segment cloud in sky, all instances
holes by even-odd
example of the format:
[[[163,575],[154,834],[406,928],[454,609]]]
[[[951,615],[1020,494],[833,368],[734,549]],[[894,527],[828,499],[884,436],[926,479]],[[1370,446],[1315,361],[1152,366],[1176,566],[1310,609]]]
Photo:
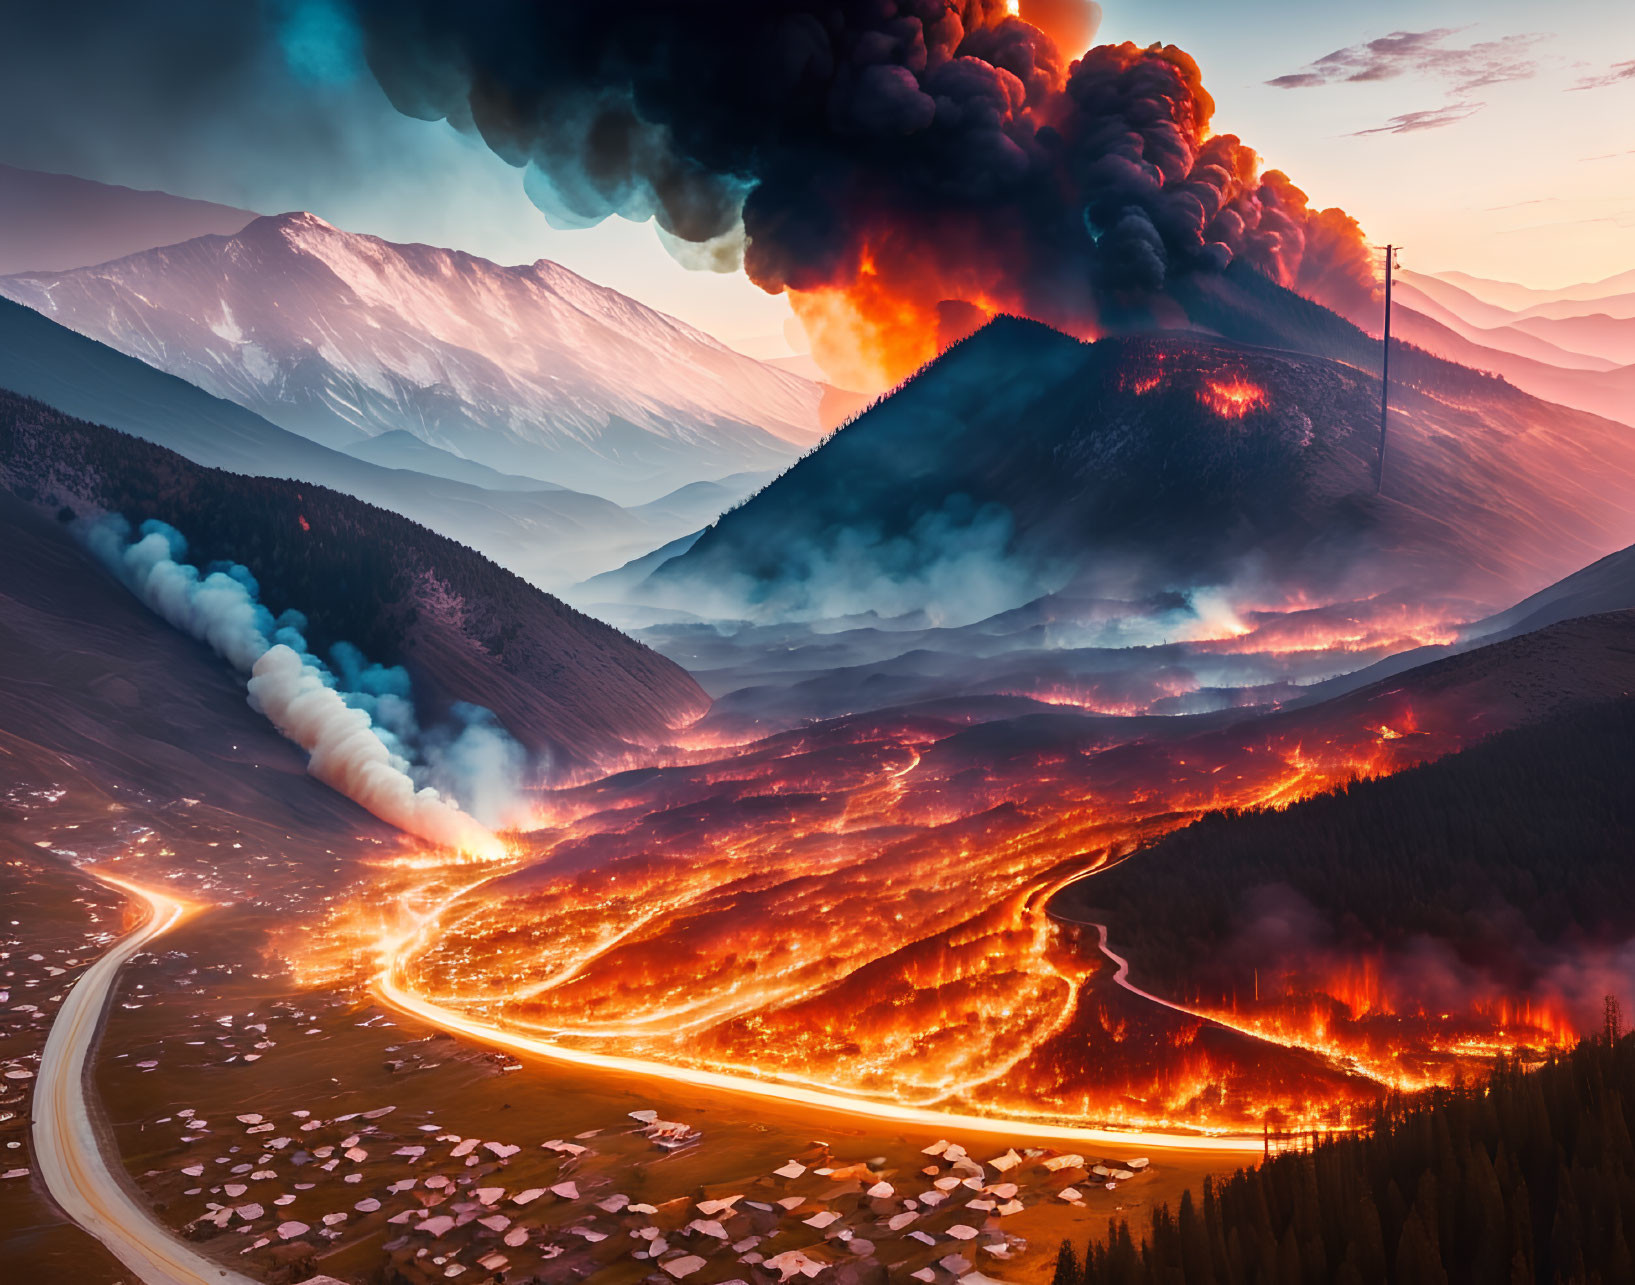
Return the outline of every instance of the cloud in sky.
[[[1381,81],[1416,72],[1448,83],[1453,92],[1462,93],[1493,84],[1531,78],[1540,69],[1535,50],[1550,36],[1543,33],[1517,34],[1457,47],[1449,42],[1461,29],[1439,28],[1416,32],[1400,31],[1331,52],[1297,72],[1274,78],[1266,83],[1276,88],[1297,89],[1333,84]]]
[[[1615,64],[1605,72],[1584,78],[1569,88],[1574,91],[1599,88],[1626,81],[1635,81],[1635,59]]]
[[[1445,83],[1453,97],[1440,107],[1405,112],[1376,127],[1355,131],[1354,136],[1415,133],[1450,126],[1482,110],[1486,103],[1469,99],[1471,91],[1496,84],[1533,78],[1540,68],[1536,49],[1551,36],[1544,33],[1520,33],[1464,45],[1452,43],[1462,28],[1435,28],[1422,31],[1397,31],[1368,41],[1337,49],[1297,71],[1268,80],[1269,86],[1286,89],[1304,89],[1335,84],[1380,82],[1411,74]]]
[[[1413,111],[1395,116],[1382,125],[1354,132],[1354,137],[1378,134],[1402,134],[1418,132],[1439,128],[1454,124],[1482,110],[1484,103],[1450,103],[1438,108]]]

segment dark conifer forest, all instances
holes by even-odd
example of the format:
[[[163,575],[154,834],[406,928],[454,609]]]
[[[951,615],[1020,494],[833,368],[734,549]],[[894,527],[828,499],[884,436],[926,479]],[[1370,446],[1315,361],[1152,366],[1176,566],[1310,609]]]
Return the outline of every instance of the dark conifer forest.
[[[1544,723],[1503,732],[1456,754],[1389,777],[1358,781],[1280,811],[1215,813],[1160,840],[1131,859],[1068,890],[1064,913],[1107,924],[1111,947],[1131,960],[1132,975],[1141,985],[1185,1000],[1247,997],[1253,985],[1251,973],[1297,963],[1319,949],[1358,958],[1426,939],[1442,944],[1463,962],[1525,993],[1541,953],[1616,946],[1635,934],[1635,800],[1629,769],[1635,758],[1635,697],[1575,709]],[[1252,930],[1269,890],[1304,916],[1300,935],[1274,943]]]
[[[1635,1279],[1629,1236],[1635,1221],[1635,1151],[1627,1121],[1635,1100],[1635,1038],[1602,1034],[1533,1071],[1502,1064],[1487,1082],[1385,1101],[1369,1129],[1275,1156],[1259,1166],[1184,1196],[1178,1209],[1157,1208],[1144,1232],[1119,1223],[1109,1238],[1081,1247],[1062,1244],[1054,1285],[1557,1285],[1620,1285]]]

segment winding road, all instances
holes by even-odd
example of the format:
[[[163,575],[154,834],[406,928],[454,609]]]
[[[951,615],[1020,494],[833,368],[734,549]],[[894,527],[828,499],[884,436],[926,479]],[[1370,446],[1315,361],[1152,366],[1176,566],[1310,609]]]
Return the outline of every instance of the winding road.
[[[34,1157],[51,1196],[76,1224],[99,1241],[146,1285],[256,1285],[252,1280],[199,1253],[164,1227],[130,1189],[117,1150],[98,1123],[89,1064],[120,968],[140,951],[200,908],[167,893],[96,871],[87,872],[138,899],[149,911],[146,920],[98,959],[70,990],[52,1026],[43,1051],[34,1095],[32,1136]]]
[[[50,1195],[77,1225],[96,1238],[146,1285],[257,1285],[253,1280],[196,1251],[156,1219],[129,1184],[116,1148],[99,1122],[89,1065],[120,969],[138,953],[201,908],[167,892],[97,871],[87,872],[138,900],[148,912],[144,922],[109,949],[71,988],[48,1034],[37,1078],[32,1132],[34,1157]],[[432,1026],[488,1044],[549,1060],[647,1076],[853,1115],[946,1129],[1030,1138],[1244,1153],[1260,1151],[1261,1140],[1238,1137],[1109,1130],[929,1110],[857,1098],[840,1093],[573,1049],[485,1022],[429,1001],[400,985],[389,966],[375,981],[375,993],[385,1004]],[[1130,986],[1120,969],[1119,984]]]

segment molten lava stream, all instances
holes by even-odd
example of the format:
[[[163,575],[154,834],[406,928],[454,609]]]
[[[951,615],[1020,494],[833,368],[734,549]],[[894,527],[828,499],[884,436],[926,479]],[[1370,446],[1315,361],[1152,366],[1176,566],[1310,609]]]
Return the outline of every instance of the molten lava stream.
[[[1269,1108],[1292,1121],[1338,1124],[1333,1108],[1378,1092],[1355,1071],[1374,1064],[1350,1047],[1317,1042],[1270,1022],[1162,1007],[1114,985],[1106,963],[1062,940],[1044,913],[1051,895],[1069,879],[1215,807],[1279,806],[1354,777],[1391,771],[1458,744],[1461,724],[1388,739],[1370,719],[1410,726],[1411,711],[1391,707],[1336,727],[1265,719],[1180,737],[1124,738],[1104,720],[1087,720],[1072,740],[1030,743],[997,756],[969,720],[877,717],[839,720],[708,755],[545,792],[538,811],[551,825],[519,838],[511,857],[481,871],[428,867],[423,854],[389,867],[331,922],[334,960],[293,951],[307,976],[379,975],[396,1003],[440,1006],[440,1021],[526,1038],[549,1055],[807,1092],[884,1109],[1170,1129],[1258,1131]]]

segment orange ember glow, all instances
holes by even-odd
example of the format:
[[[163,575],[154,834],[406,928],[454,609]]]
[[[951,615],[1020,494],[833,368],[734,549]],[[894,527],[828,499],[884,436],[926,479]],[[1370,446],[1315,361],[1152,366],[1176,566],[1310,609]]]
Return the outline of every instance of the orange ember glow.
[[[1208,381],[1198,392],[1198,401],[1223,419],[1241,419],[1252,410],[1263,407],[1268,403],[1265,390],[1242,379]]]
[[[645,768],[541,792],[531,832],[516,837],[503,860],[478,868],[419,850],[382,866],[322,932],[292,931],[286,949],[309,982],[375,984],[400,1007],[446,1013],[448,1027],[523,1041],[542,1056],[649,1070],[801,1101],[839,1095],[867,1113],[995,1117],[1039,1125],[1257,1135],[1267,1115],[1306,1127],[1347,1127],[1384,1086],[1444,1080],[1495,1048],[1548,1047],[1567,1030],[1558,1015],[1501,1009],[1494,996],[1447,1020],[1389,996],[1376,978],[1288,979],[1276,1002],[1178,1005],[1130,988],[1094,943],[1046,913],[1055,891],[1211,809],[1279,807],[1359,777],[1387,773],[1451,750],[1479,731],[1463,714],[1412,709],[1387,697],[1336,726],[1290,715],[1183,733],[1126,734],[1096,721],[1079,734],[995,758],[967,747],[984,729],[968,719],[895,714],[839,720],[746,743],[668,752]]]
[[[1239,607],[1221,609],[1206,618],[1210,629],[1195,640],[1218,652],[1275,654],[1318,653],[1396,652],[1418,647],[1450,644],[1459,638],[1459,613],[1449,609],[1402,604],[1371,602],[1340,606],[1269,610]]]
[[[1448,1083],[1454,1076],[1478,1074],[1496,1055],[1540,1055],[1573,1045],[1579,1034],[1567,1013],[1547,1002],[1518,1001],[1499,993],[1462,995],[1458,1002],[1430,1003],[1409,998],[1413,977],[1386,978],[1378,955],[1333,965],[1315,976],[1290,975],[1275,985],[1268,979],[1256,979],[1261,995],[1251,1002],[1235,997],[1219,1008],[1201,1004],[1198,1010],[1243,1032],[1284,1045],[1321,1054],[1395,1089],[1412,1090]]]
[[[946,211],[909,231],[883,227],[862,251],[855,273],[846,286],[787,291],[788,299],[808,338],[815,359],[832,381],[842,387],[870,393],[890,389],[1000,312],[1026,316],[1028,308],[1006,272],[1004,247],[982,243],[985,228]],[[1081,338],[1096,338],[1096,332],[1086,324],[1055,318],[1056,324]]]

